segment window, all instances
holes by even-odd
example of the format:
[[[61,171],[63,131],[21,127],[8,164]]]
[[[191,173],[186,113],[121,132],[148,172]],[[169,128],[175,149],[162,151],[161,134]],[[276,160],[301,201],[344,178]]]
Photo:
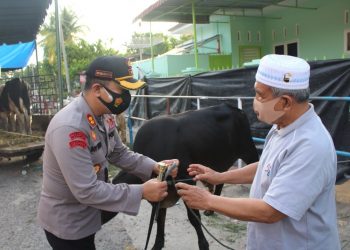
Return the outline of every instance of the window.
[[[276,37],[276,35],[275,30],[272,30],[272,41],[275,41]]]
[[[257,33],[257,41],[260,42],[261,40],[261,33],[259,30]]]
[[[349,10],[345,10],[344,13],[344,24],[349,24]]]
[[[291,56],[298,56],[298,43],[296,42],[292,43],[287,44],[287,54]]]
[[[285,26],[283,29],[283,35],[286,40],[287,34],[287,30]]]
[[[290,43],[282,44],[274,46],[274,52],[275,54],[279,54],[284,55],[282,54],[293,56],[298,56],[298,43],[296,42],[292,42]]]
[[[251,42],[251,33],[252,32],[248,31],[247,36],[248,42]]]
[[[237,41],[240,41],[241,39],[241,35],[239,30],[237,33]]]
[[[283,55],[284,53],[284,45],[278,45],[273,49],[275,49],[274,53],[276,54]]]

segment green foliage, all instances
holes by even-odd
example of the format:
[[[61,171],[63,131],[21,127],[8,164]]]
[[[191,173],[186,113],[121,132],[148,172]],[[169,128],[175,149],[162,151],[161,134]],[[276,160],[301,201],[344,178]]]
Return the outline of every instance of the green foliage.
[[[85,70],[89,63],[97,57],[105,55],[118,55],[118,51],[111,48],[107,48],[100,39],[96,43],[90,44],[84,40],[80,40],[76,43],[71,43],[66,46],[66,50],[68,59],[70,78],[73,79],[82,71]]]
[[[71,10],[64,8],[60,15],[60,19],[62,26],[62,30],[67,57],[69,71],[69,75],[71,80],[71,85],[78,85],[73,83],[73,82],[78,80],[78,74],[85,69],[92,60],[99,56],[106,55],[117,55],[119,52],[109,47],[100,40],[94,43],[89,43],[80,38],[80,36],[86,27],[79,25],[79,20],[75,13]],[[39,66],[39,74],[43,75],[50,74],[56,75],[57,70],[56,47],[56,33],[55,22],[56,22],[54,14],[51,14],[48,22],[42,26],[40,34],[45,38],[38,44],[43,47],[44,53],[44,57],[43,61]],[[64,68],[63,65],[61,74],[65,76]]]

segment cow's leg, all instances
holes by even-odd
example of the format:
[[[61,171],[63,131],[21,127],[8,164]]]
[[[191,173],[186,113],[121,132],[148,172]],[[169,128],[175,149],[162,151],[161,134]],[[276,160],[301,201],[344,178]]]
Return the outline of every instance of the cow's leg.
[[[157,224],[157,231],[154,245],[152,248],[152,250],[160,250],[164,247],[165,237],[165,226],[166,212],[166,208],[160,208],[158,213]]]
[[[1,123],[0,128],[6,131],[8,130],[8,113],[6,112],[0,112],[0,119]]]
[[[27,134],[31,134],[31,116],[29,114],[30,112],[24,104],[22,98],[20,98],[20,105],[19,109],[23,117],[23,121],[22,123],[23,127],[21,132],[25,132]]]
[[[8,115],[8,131],[10,131],[15,132],[16,130],[16,114],[12,112],[9,112]]]
[[[197,218],[193,215],[185,203],[186,206],[188,218],[190,222],[195,229],[198,237],[198,241],[199,249],[202,250],[209,250],[209,245],[206,239],[201,226],[200,221],[200,214],[198,210],[194,209],[192,209],[192,211],[197,217]],[[197,219],[198,217],[199,221]]]
[[[20,111],[19,107],[17,107],[15,103],[12,101],[10,97],[8,97],[9,108],[10,112],[10,120],[9,118],[10,123],[10,127],[9,131],[12,131],[23,132],[24,117],[22,113]]]
[[[21,133],[25,133],[25,117],[23,113],[19,113],[17,114],[16,115],[16,131]]]
[[[216,185],[215,188],[214,195],[220,196],[223,188],[223,184],[218,184],[220,185]],[[210,210],[205,210],[204,213],[206,216],[210,216],[214,214],[214,212]]]
[[[28,111],[26,110],[28,109],[24,109],[24,125],[25,133],[28,134],[32,134],[31,127],[31,116],[30,116]]]

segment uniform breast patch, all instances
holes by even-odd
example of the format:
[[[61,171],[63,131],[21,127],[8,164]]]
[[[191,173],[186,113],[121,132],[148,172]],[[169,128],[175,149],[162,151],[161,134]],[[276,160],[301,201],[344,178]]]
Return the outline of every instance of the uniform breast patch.
[[[92,129],[90,132],[91,137],[93,141],[96,141],[97,137],[96,138],[96,134]]]
[[[108,134],[108,138],[110,138],[114,136],[114,131],[113,131]]]
[[[115,121],[113,117],[108,117],[106,120],[106,121],[108,125],[109,129],[114,129],[116,126]]]
[[[90,148],[90,152],[94,152],[100,149],[102,146],[101,142],[98,142],[95,146],[91,146]]]

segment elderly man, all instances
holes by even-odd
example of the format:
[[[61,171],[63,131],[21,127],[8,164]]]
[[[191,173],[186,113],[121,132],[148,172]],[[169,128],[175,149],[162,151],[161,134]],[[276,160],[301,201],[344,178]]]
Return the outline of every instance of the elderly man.
[[[207,167],[197,164],[191,164],[188,170],[190,175],[194,176],[194,180],[201,180],[214,184],[226,183],[239,184],[252,184],[249,198],[231,198],[215,196],[202,189],[182,183],[177,183],[178,192],[189,207],[200,209],[212,210],[236,219],[248,221],[247,249],[251,250],[258,249],[275,250],[292,249],[318,249],[331,250],[340,249],[340,245],[337,226],[335,198],[336,158],[335,148],[330,135],[315,112],[312,104],[308,103],[310,67],[307,62],[300,58],[283,55],[267,55],[262,58],[256,74],[254,110],[259,120],[269,124],[274,124],[268,134],[260,161],[241,168],[221,173],[216,172]]]

